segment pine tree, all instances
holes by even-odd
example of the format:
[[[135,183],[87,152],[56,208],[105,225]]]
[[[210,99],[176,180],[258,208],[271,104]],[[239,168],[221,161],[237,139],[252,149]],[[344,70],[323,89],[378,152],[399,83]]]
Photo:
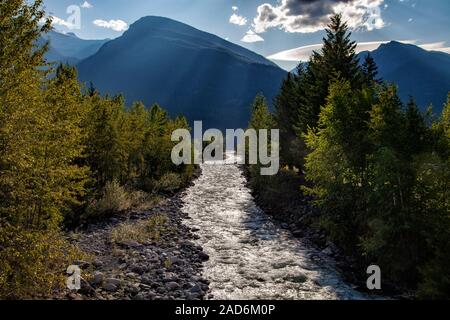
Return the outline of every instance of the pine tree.
[[[272,129],[274,125],[273,115],[270,113],[267,102],[264,96],[261,93],[256,96],[252,106],[252,114],[251,119],[249,123],[249,127],[256,130],[265,129]]]
[[[352,87],[360,87],[360,76],[361,70],[359,66],[359,60],[356,54],[356,42],[351,40],[351,32],[349,32],[347,23],[342,21],[342,15],[336,15],[331,18],[331,22],[326,30],[327,35],[323,40],[323,46],[321,55],[317,57],[321,65],[320,71],[323,72],[322,77],[329,77],[338,74],[342,78],[349,81]]]
[[[363,75],[366,85],[371,86],[375,83],[377,84],[381,84],[381,80],[378,77],[378,67],[375,62],[375,61],[370,53],[368,53],[365,58],[364,62],[362,66]]]
[[[295,127],[298,116],[304,110],[300,109],[304,106],[304,94],[302,84],[305,72],[301,64],[300,63],[297,69],[298,74],[296,75],[289,73],[287,77],[284,80],[280,92],[274,100],[275,112],[275,119],[280,132],[280,157],[283,164],[290,166],[294,166],[298,168],[302,168],[302,161],[304,154],[305,148],[302,143],[302,139],[299,139],[297,133],[299,129]]]
[[[405,148],[404,153],[407,157],[412,157],[421,153],[430,148],[430,138],[428,134],[429,130],[426,125],[424,116],[423,116],[413,98],[411,97],[407,104],[405,116],[405,140],[404,144]]]
[[[314,52],[309,62],[305,75],[299,85],[304,95],[304,101],[298,109],[298,114],[296,123],[297,133],[300,137],[307,132],[308,128],[313,128],[317,127],[319,116],[322,106],[324,106],[329,92],[329,85],[337,79],[342,79],[348,81],[351,87],[357,89],[361,87],[363,82],[362,75],[362,70],[359,64],[359,60],[356,54],[356,43],[350,39],[351,34],[346,23],[342,21],[342,15],[336,15],[331,18],[331,22],[326,30],[326,36],[323,40],[323,46],[320,52]]]

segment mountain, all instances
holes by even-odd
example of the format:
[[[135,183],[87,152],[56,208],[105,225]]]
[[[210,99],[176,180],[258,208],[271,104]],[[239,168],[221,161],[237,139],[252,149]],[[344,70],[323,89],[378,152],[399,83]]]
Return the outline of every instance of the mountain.
[[[47,61],[66,62],[73,65],[90,56],[96,53],[103,44],[110,40],[109,39],[101,40],[86,40],[78,38],[74,33],[63,34],[52,30],[39,39],[38,43],[42,44],[48,41],[49,43],[49,50],[46,55]]]
[[[389,82],[396,84],[399,89],[399,93],[403,101],[407,101],[410,95],[413,97],[423,111],[431,104],[435,113],[441,113],[449,91],[450,91],[450,55],[442,52],[428,51],[414,45],[401,43],[393,41],[382,45],[377,49],[371,53],[379,68],[379,76]],[[363,61],[368,52],[363,52],[359,54],[361,61]]]
[[[136,22],[120,37],[104,44],[97,53],[78,64],[79,77],[81,81],[87,82],[92,81],[100,92],[112,94],[124,93],[128,103],[135,101],[142,101],[147,105],[158,103],[168,110],[171,115],[184,114],[190,121],[203,120],[205,128],[227,128],[246,127],[251,113],[251,104],[257,93],[262,92],[270,102],[278,91],[282,80],[286,73],[272,62],[257,54],[213,35],[196,29],[185,24],[166,18],[149,16],[142,18]]]

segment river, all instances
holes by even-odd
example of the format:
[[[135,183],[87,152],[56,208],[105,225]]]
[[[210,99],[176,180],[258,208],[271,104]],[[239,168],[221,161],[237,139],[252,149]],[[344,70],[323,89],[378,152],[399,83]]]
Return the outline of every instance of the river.
[[[345,282],[333,266],[333,261],[281,228],[257,206],[246,183],[242,170],[234,164],[208,162],[202,165],[202,174],[187,191],[183,199],[184,204],[182,210],[188,213],[191,219],[186,222],[201,238],[197,241],[211,258],[204,264],[204,277],[210,281],[211,292],[215,299],[236,300],[265,299],[293,299],[298,300],[333,299],[366,299],[364,295],[358,292]],[[233,160],[234,154],[227,154],[229,162]]]

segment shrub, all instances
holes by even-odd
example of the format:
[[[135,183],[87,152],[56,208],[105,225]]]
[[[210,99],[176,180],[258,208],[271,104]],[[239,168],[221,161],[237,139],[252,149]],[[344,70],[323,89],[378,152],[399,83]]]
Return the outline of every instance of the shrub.
[[[8,227],[2,226],[0,229],[0,272],[0,299],[22,299],[45,298],[51,297],[56,292],[63,290],[65,284],[67,267],[77,260],[87,259],[82,252],[74,246],[65,241],[60,232],[54,231],[31,231],[16,227]]]
[[[103,190],[102,195],[98,200],[93,201],[87,210],[87,216],[101,216],[107,214],[111,214],[118,213],[133,209],[140,210],[146,210],[161,202],[161,197],[149,194],[145,192],[129,190],[122,186],[116,181],[113,181],[107,183]]]
[[[141,210],[147,210],[162,202],[163,198],[157,195],[150,194],[142,191],[130,191],[129,194],[129,198],[131,205],[130,209]]]
[[[158,193],[167,194],[172,194],[174,193],[181,188],[183,184],[183,180],[182,178],[179,174],[173,173],[166,173],[158,180],[154,183],[154,191]]]
[[[102,193],[102,197],[93,204],[94,211],[100,214],[109,213],[113,213],[125,211],[131,207],[131,202],[128,194],[124,187],[120,186],[120,185],[116,180],[110,181],[112,182],[107,182]]]
[[[148,241],[159,241],[162,233],[166,231],[167,216],[163,215],[154,215],[147,220],[134,223],[127,222],[122,224],[118,226],[112,231],[111,236],[113,242],[118,243],[124,243],[132,241],[135,241],[140,243]]]

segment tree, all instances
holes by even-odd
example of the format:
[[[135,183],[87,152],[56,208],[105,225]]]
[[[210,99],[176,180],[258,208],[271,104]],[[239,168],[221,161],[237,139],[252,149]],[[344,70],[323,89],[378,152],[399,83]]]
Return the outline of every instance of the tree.
[[[341,79],[334,82],[330,87],[330,93],[326,104],[320,114],[318,128],[310,129],[306,137],[306,143],[311,152],[307,155],[305,167],[306,177],[313,185],[302,187],[306,192],[314,197],[317,204],[324,211],[323,220],[332,239],[354,255],[361,233],[364,228],[364,216],[367,202],[364,197],[368,184],[365,170],[367,163],[367,153],[371,148],[367,135],[368,111],[371,105],[371,95],[361,89],[353,91],[348,80]]]
[[[301,63],[297,69],[298,74],[297,75],[289,73],[287,77],[283,81],[280,92],[274,100],[275,112],[274,118],[280,131],[280,157],[283,164],[290,166],[295,166],[298,168],[302,168],[302,160],[304,155],[305,149],[302,139],[299,138],[297,134],[296,121],[299,114],[306,115],[302,113],[304,105],[304,99],[305,93],[303,90],[302,82],[305,75],[305,71]]]
[[[381,84],[382,81],[378,78],[378,67],[375,62],[375,61],[370,53],[367,53],[364,62],[362,66],[362,69],[364,81],[367,86],[373,86],[374,82],[376,84]]]
[[[346,23],[342,21],[342,15],[336,15],[331,18],[331,21],[326,30],[326,36],[323,40],[323,46],[321,50],[314,52],[305,70],[297,79],[297,84],[296,89],[297,95],[294,122],[293,126],[300,140],[304,142],[304,135],[307,134],[308,130],[317,127],[322,107],[326,104],[326,99],[328,95],[330,83],[334,82],[338,79],[342,79],[347,81],[352,89],[359,89],[363,84],[363,73],[359,64],[359,60],[356,54],[356,43],[350,39],[351,34]],[[297,150],[304,149],[304,143],[297,144],[297,149],[294,157],[298,158],[300,154],[305,154],[307,150]]]
[[[252,106],[252,114],[251,119],[249,123],[249,127],[256,130],[265,129],[272,129],[274,124],[273,117],[269,110],[265,97],[261,93],[256,96]]]
[[[411,97],[407,104],[405,116],[405,146],[408,149],[404,150],[404,154],[412,157],[430,149],[430,142],[429,129],[426,124],[424,116],[423,116],[413,98]]]
[[[39,46],[38,41],[40,34],[50,29],[50,19],[41,24],[44,14],[41,9],[42,1],[29,2],[17,0],[0,2],[1,19],[0,24],[0,139],[0,298],[29,297],[48,294],[57,286],[62,284],[63,278],[59,272],[71,262],[70,247],[59,232],[59,225],[65,212],[69,206],[77,202],[84,191],[86,169],[77,166],[76,162],[82,154],[80,124],[84,114],[79,87],[73,69],[59,67],[54,78],[47,77],[48,73],[53,72],[45,62],[43,56],[47,49],[47,45]]]
[[[96,186],[101,188],[109,181],[117,180],[121,182],[125,181],[128,169],[128,157],[129,149],[126,132],[127,128],[127,119],[125,111],[124,100],[122,96],[117,96],[111,99],[98,96],[92,96],[91,101],[92,107],[88,116],[87,130],[87,134],[85,142],[87,157],[87,165],[91,168],[93,176],[96,182]]]

